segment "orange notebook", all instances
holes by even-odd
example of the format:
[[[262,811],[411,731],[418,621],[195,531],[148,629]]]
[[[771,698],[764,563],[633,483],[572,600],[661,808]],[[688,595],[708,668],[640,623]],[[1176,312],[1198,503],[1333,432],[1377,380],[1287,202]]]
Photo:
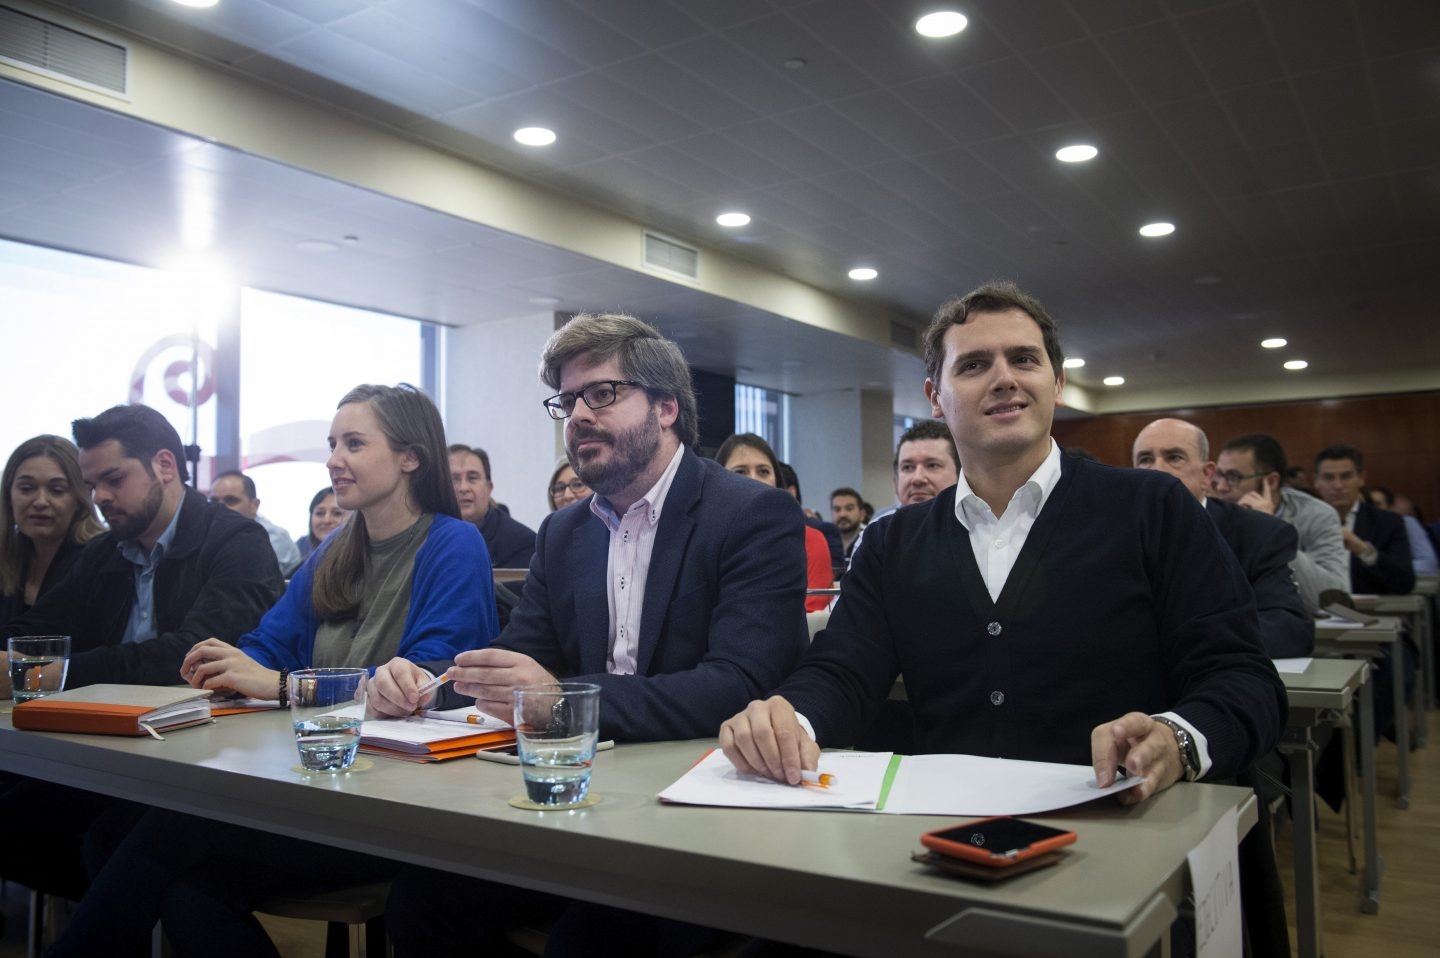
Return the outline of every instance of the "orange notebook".
[[[479,749],[514,743],[515,730],[505,723],[479,713],[471,707],[446,711],[433,712],[402,719],[368,720],[362,725],[361,752],[414,762],[426,763],[473,755]]]
[[[61,692],[15,705],[12,714],[14,728],[29,730],[139,736],[205,723],[211,720],[210,691],[183,687],[101,684]]]

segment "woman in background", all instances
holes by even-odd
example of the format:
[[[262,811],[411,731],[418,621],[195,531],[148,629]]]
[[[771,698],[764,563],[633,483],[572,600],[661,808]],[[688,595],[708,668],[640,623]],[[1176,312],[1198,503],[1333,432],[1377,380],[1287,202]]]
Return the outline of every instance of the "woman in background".
[[[461,519],[450,476],[443,425],[434,404],[415,388],[361,385],[342,398],[331,426],[329,469],[338,506],[353,514],[298,570],[282,598],[235,647],[213,638],[195,644],[182,663],[180,677],[195,687],[283,701],[287,671],[309,667],[374,667],[400,655],[418,663],[452,659],[461,651],[488,645],[498,632],[490,560],[478,528]],[[271,896],[306,897],[347,885],[387,879],[398,867],[394,861],[159,809],[150,809],[106,861],[50,955],[143,954],[153,925],[160,919],[176,955],[237,956],[279,955],[252,911]]]
[[[303,560],[349,517],[349,512],[339,507],[336,501],[334,491],[329,485],[318,491],[312,499],[309,508],[309,521],[307,534],[297,539],[296,544]]]
[[[551,511],[556,511],[590,495],[592,491],[575,473],[567,458],[562,456],[556,463],[556,467],[547,486]]]
[[[746,433],[731,436],[724,441],[714,457],[725,469],[772,486],[778,486],[780,474],[779,462],[768,442],[756,434]],[[807,585],[809,589],[829,589],[833,584],[830,550],[822,533],[807,524],[805,530],[805,545],[807,564]],[[807,613],[821,611],[828,607],[831,596],[807,596],[805,606]]]
[[[0,627],[30,608],[39,596],[61,580],[79,554],[82,545],[104,531],[93,511],[89,492],[81,477],[76,447],[70,441],[55,435],[41,435],[23,442],[10,456],[0,481]]]

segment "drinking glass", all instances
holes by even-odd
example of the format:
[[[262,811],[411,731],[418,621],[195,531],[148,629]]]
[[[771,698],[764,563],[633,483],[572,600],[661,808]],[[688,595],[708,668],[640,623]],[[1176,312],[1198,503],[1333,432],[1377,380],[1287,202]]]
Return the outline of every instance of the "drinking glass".
[[[17,703],[52,694],[63,689],[68,668],[71,640],[70,636],[31,636],[9,638],[8,643],[9,673],[13,697]]]
[[[296,740],[302,766],[306,771],[333,772],[347,770],[354,761],[360,740],[368,671],[362,668],[322,668],[291,671],[287,679],[289,701]]]
[[[586,683],[565,682],[513,689],[514,717],[522,773],[529,801],[554,808],[572,807],[584,801],[588,790],[598,730],[599,685]]]

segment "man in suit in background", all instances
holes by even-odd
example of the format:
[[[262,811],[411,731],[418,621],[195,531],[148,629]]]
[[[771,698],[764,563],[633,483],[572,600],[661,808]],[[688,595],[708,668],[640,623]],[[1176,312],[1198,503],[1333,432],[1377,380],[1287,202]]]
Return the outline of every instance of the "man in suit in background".
[[[1315,484],[1318,493],[1338,514],[1343,527],[1344,546],[1350,555],[1350,592],[1365,594],[1406,594],[1414,588],[1415,578],[1408,538],[1402,520],[1396,515],[1377,508],[1365,500],[1361,493],[1365,482],[1364,457],[1360,449],[1347,445],[1332,445],[1320,451],[1315,457]]]
[[[566,449],[576,473],[595,493],[589,508],[560,510],[542,522],[524,595],[502,634],[488,648],[459,655],[442,705],[468,703],[509,721],[514,687],[565,680],[600,684],[600,737],[630,741],[685,739],[711,735],[722,719],[777,685],[798,661],[808,641],[803,610],[806,562],[801,508],[788,493],[737,475],[693,453],[698,419],[689,369],[680,350],[651,327],[631,317],[579,315],[553,335],[542,358],[542,379],[559,394],[544,402],[552,417],[566,421]],[[546,954],[692,953],[706,948],[716,933],[679,923],[423,869],[407,868],[395,882],[386,912],[397,955],[504,954],[506,930],[528,922],[553,919]],[[428,673],[399,658],[378,671],[369,701],[382,712],[401,716],[422,705],[417,692]]]
[[[1154,421],[1142,429],[1133,444],[1132,459],[1135,468],[1163,470],[1176,477],[1202,504],[1244,571],[1254,592],[1261,625],[1261,637],[1268,654],[1275,658],[1309,656],[1314,649],[1314,625],[1304,606],[1289,566],[1297,551],[1296,529],[1277,518],[1207,495],[1216,466],[1209,458],[1209,442],[1204,432],[1189,422],[1169,418]]]

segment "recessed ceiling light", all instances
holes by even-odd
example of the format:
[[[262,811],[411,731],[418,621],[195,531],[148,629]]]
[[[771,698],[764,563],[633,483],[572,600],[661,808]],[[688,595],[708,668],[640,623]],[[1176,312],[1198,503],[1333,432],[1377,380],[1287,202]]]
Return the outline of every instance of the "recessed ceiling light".
[[[1098,150],[1094,146],[1086,144],[1077,144],[1060,148],[1055,155],[1057,160],[1068,163],[1075,163],[1084,162],[1095,158],[1098,154]]]
[[[848,275],[852,280],[863,281],[869,281],[878,277],[878,270],[868,267],[860,267],[849,270]]]
[[[1147,237],[1159,237],[1172,234],[1175,230],[1175,225],[1167,222],[1156,222],[1142,226],[1139,230],[1140,235]]]
[[[1108,376],[1102,380],[1105,385],[1110,386],[1119,386],[1125,384],[1125,378],[1121,376]]]
[[[1283,338],[1269,338],[1262,340],[1260,344],[1263,348],[1270,349],[1282,348],[1287,345],[1287,340]]]
[[[742,227],[751,223],[751,218],[748,214],[741,212],[736,211],[722,213],[716,217],[716,222],[721,226],[731,228]]]
[[[1085,362],[1084,358],[1072,357],[1064,360],[1063,364],[1063,368],[1069,369],[1074,368],[1079,368],[1085,366]]]
[[[195,8],[205,8],[212,7],[218,4],[218,0],[172,0],[176,3],[183,6]]]
[[[965,29],[968,24],[967,17],[955,11],[940,11],[924,15],[915,22],[915,30],[923,36],[934,38],[941,38],[956,35]]]
[[[1283,364],[1285,369],[1290,370],[1301,370],[1308,367],[1308,362],[1304,360],[1290,360]]]
[[[515,131],[513,135],[516,141],[526,146],[546,146],[556,142],[556,135],[552,130],[541,127],[525,127]]]

